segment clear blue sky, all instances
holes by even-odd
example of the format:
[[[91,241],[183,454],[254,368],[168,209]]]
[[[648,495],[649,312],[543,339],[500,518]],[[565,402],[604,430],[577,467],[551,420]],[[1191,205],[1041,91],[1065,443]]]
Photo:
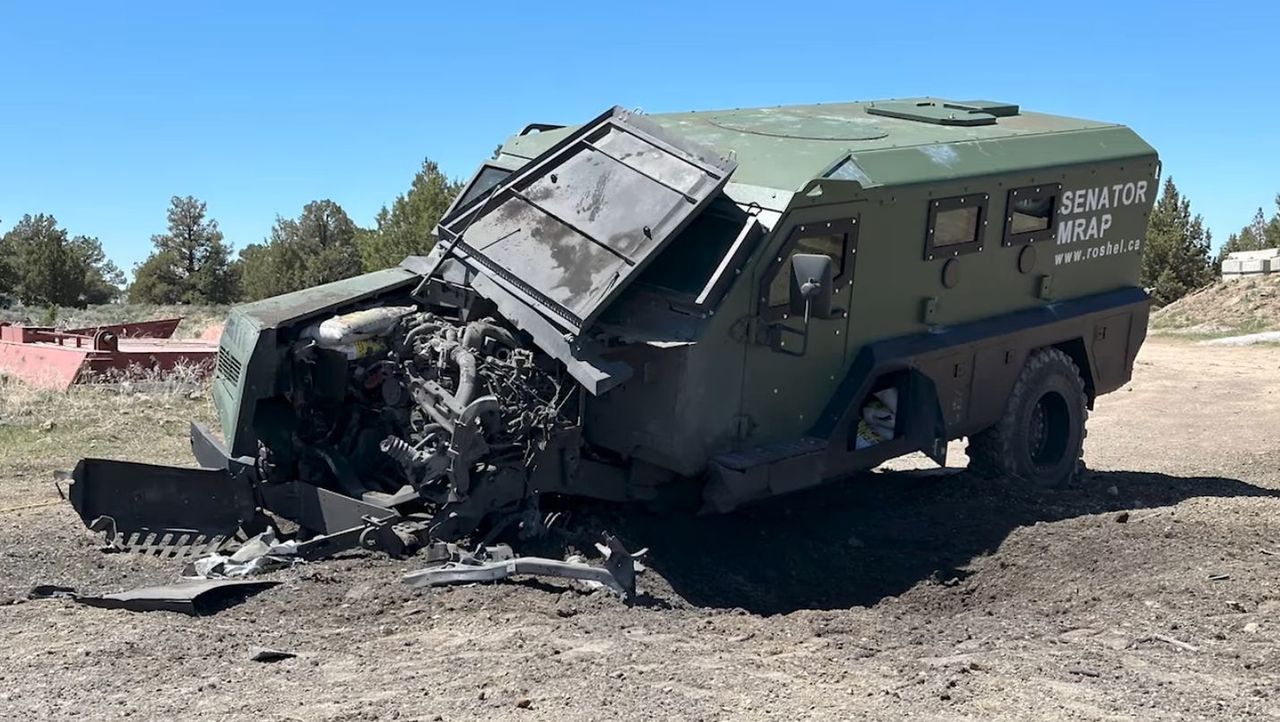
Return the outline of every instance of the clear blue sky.
[[[277,215],[296,215],[306,201],[331,197],[363,225],[405,188],[425,155],[437,160],[450,175],[466,176],[504,137],[529,122],[581,122],[615,103],[652,112],[926,95],[1011,101],[1035,110],[1127,123],[1151,142],[1220,243],[1280,190],[1280,2],[1135,2],[746,2],[507,3],[421,1],[376,9],[338,3],[0,2],[0,228],[9,228],[23,213],[52,212],[71,233],[99,236],[108,254],[127,270],[148,253],[150,235],[163,231],[169,196],[191,194],[203,199],[236,249],[265,237]]]

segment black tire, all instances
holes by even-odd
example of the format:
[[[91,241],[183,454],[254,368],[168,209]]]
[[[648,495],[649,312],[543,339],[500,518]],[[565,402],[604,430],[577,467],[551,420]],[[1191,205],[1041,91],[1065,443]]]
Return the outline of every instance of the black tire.
[[[1028,358],[1014,385],[1001,419],[993,426],[969,438],[967,450],[971,470],[988,477],[1012,477],[1045,487],[1064,485],[1077,479],[1083,467],[1081,460],[1088,412],[1085,385],[1078,368],[1069,356],[1057,348],[1035,350]]]

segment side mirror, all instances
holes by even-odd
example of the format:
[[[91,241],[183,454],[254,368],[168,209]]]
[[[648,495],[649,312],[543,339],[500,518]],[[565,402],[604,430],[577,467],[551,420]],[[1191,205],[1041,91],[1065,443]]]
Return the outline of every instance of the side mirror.
[[[796,254],[791,256],[790,315],[825,319],[833,317],[832,302],[834,286],[833,281],[833,261],[829,256],[822,254]]]

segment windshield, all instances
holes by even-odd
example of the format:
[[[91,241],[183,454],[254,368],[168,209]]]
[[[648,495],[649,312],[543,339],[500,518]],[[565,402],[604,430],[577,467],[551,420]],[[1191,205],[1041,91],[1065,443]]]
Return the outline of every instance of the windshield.
[[[721,198],[691,222],[636,280],[640,283],[685,296],[696,297],[706,286],[742,231],[749,216],[734,204]]]

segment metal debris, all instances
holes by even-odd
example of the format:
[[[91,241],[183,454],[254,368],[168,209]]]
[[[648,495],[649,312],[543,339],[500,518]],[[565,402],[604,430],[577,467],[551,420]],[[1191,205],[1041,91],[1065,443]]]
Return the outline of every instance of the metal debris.
[[[596,584],[613,592],[627,602],[634,600],[636,568],[634,558],[615,537],[605,535],[606,547],[610,550],[605,567],[590,566],[584,562],[532,557],[493,557],[470,555],[404,575],[403,582],[415,588],[458,584],[501,581],[517,575],[547,576],[574,579]]]
[[[245,542],[235,553],[228,555],[215,553],[191,562],[184,573],[189,577],[205,579],[216,578],[233,578],[253,576],[291,566],[303,560],[298,556],[299,543],[295,540],[277,541],[273,530],[268,530]]]
[[[83,605],[111,609],[123,609],[131,611],[173,611],[195,616],[208,615],[237,604],[252,595],[280,583],[272,580],[185,580],[170,585],[146,587],[118,593],[95,596],[80,595],[73,588],[48,585],[36,586],[29,595],[32,599],[49,598],[69,598]]]
[[[249,658],[250,661],[266,663],[272,663],[297,657],[295,653],[263,647],[256,647],[251,650]]]

